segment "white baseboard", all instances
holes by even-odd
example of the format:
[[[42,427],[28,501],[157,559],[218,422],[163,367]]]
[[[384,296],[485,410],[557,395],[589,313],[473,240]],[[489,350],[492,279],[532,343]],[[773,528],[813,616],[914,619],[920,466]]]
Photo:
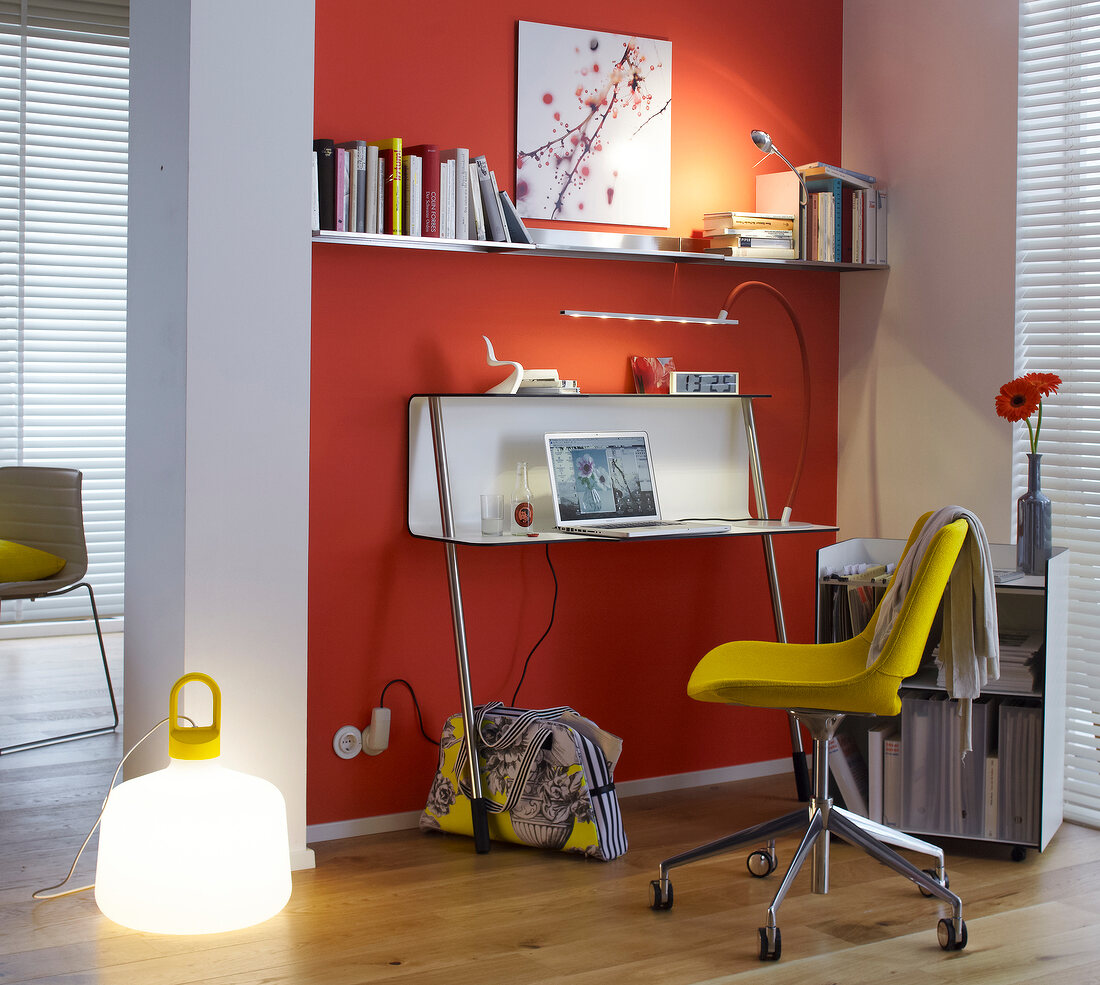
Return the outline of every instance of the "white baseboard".
[[[290,856],[290,866],[292,871],[312,869],[316,867],[316,862],[315,855],[312,849],[307,847],[299,850],[292,850]]]
[[[792,772],[792,760],[788,757],[769,761],[616,783],[616,792],[619,799],[667,791],[696,787]],[[313,843],[416,828],[422,811],[411,811],[307,826],[306,842]]]

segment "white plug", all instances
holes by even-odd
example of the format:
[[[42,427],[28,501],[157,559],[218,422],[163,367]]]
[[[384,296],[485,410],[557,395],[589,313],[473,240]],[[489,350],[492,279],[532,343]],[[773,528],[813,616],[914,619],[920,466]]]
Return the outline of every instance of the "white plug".
[[[367,729],[362,731],[362,742],[363,752],[368,755],[378,755],[388,747],[391,715],[390,709],[383,707],[377,707],[372,710],[371,721]]]

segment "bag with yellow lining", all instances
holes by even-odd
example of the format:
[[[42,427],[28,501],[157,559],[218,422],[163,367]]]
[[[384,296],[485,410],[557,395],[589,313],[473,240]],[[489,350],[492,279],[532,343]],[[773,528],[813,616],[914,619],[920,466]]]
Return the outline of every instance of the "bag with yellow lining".
[[[621,750],[622,740],[567,707],[533,710],[511,708],[495,702],[475,708],[474,719],[483,796],[487,802],[490,837],[494,840],[582,854],[605,862],[625,854],[627,843],[613,781],[613,771]],[[473,827],[467,751],[462,714],[448,717],[441,737],[439,766],[420,823],[420,828],[472,836]]]

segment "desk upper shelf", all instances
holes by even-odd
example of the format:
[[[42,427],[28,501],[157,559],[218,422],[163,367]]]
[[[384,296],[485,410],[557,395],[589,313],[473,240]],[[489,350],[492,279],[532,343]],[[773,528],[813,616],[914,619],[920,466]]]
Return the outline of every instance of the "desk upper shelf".
[[[590,539],[555,532],[543,436],[547,431],[606,431],[645,430],[649,436],[663,513],[667,518],[719,518],[736,520],[732,534],[749,535],[837,529],[831,526],[753,521],[749,509],[751,466],[747,423],[752,421],[751,404],[762,395],[685,396],[609,394],[539,396],[466,394],[417,394],[409,400],[409,460],[408,527],[412,535],[471,544],[507,544]],[[481,536],[479,497],[483,493],[511,494],[517,461],[527,461],[538,539]],[[431,417],[431,402],[436,402],[442,427],[449,497],[453,520],[453,536],[445,538]]]

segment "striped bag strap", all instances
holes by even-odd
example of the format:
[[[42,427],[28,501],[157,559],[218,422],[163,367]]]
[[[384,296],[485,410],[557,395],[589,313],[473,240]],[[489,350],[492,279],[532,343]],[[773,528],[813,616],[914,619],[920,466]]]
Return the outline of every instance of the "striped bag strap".
[[[525,744],[504,804],[486,799],[486,810],[490,813],[501,813],[510,812],[525,789],[531,773],[547,740],[551,737],[552,731],[546,723],[560,717],[565,708],[534,710],[506,709],[501,702],[494,702],[475,708],[474,729],[479,741],[479,748],[495,749],[504,748],[514,744],[516,739],[523,737]],[[510,712],[519,712],[518,717],[502,730],[500,735],[490,742],[481,737],[482,725],[486,715],[503,712],[502,717],[511,718]],[[467,746],[465,742],[460,744],[455,770],[461,792],[470,799],[472,794],[466,770],[468,761]],[[529,732],[530,725],[541,723],[537,729]]]

